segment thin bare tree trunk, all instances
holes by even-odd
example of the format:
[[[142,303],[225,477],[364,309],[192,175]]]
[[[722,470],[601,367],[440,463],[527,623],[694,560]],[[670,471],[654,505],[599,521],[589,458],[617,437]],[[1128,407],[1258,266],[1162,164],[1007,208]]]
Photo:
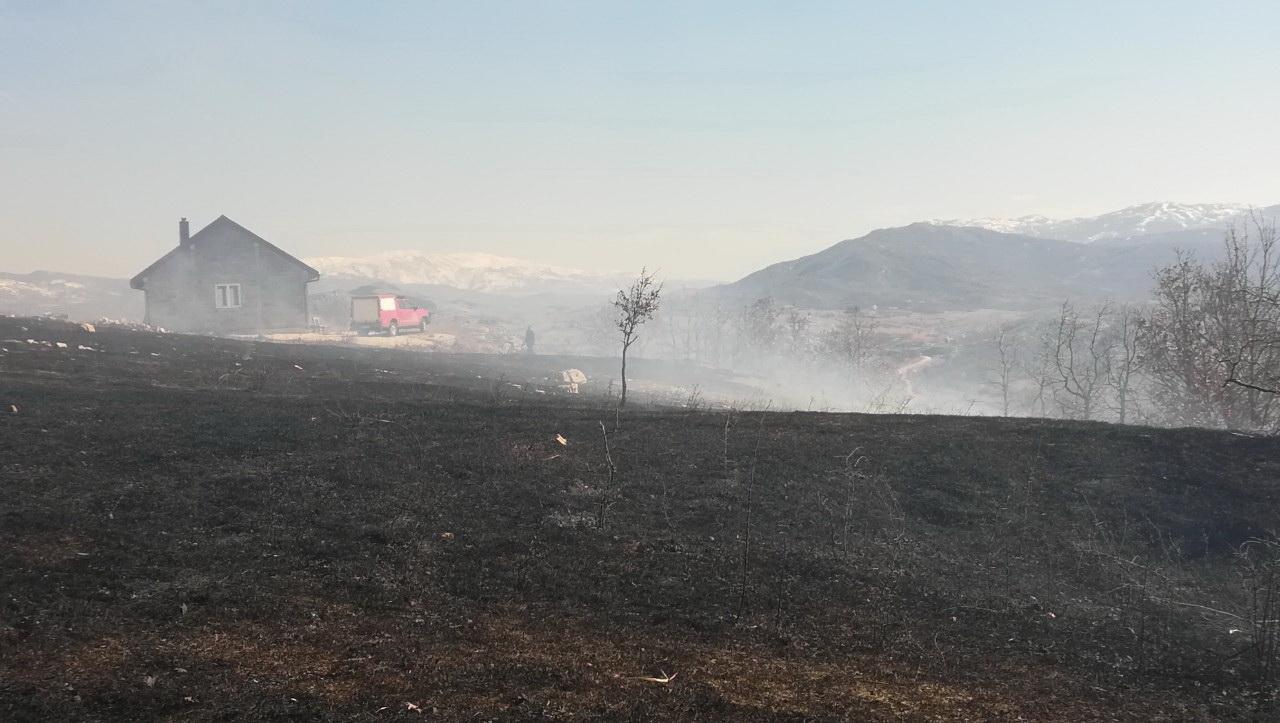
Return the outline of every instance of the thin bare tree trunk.
[[[626,373],[628,345],[624,345],[622,350],[621,367],[621,392],[619,404],[619,409],[625,406],[627,394],[627,380]]]

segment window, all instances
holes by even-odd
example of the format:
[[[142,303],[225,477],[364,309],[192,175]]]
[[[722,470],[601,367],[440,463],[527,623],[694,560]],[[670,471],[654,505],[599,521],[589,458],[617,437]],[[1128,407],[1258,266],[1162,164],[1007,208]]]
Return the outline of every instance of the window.
[[[380,298],[380,309],[384,311],[395,311],[397,307],[395,298],[387,297]]]
[[[215,307],[220,309],[233,308],[239,308],[241,305],[241,284],[215,284]]]

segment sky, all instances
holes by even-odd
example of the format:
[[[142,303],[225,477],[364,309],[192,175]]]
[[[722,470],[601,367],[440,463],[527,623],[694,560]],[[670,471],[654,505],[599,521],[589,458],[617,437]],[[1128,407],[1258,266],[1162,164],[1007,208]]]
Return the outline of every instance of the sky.
[[[82,2],[0,0],[0,268],[131,276],[176,244],[178,217],[190,217],[194,231],[223,213],[297,256],[360,255],[398,249],[489,252],[602,271],[653,268],[680,278],[729,279],[879,228],[928,219],[1032,214],[1087,216],[1146,201],[1280,203],[1280,42],[1280,2],[1257,2],[688,2],[484,2]]]

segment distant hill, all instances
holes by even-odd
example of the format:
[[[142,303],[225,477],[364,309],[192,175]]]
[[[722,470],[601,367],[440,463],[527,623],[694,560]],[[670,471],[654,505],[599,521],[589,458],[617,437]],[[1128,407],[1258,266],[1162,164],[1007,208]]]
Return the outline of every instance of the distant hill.
[[[505,293],[610,293],[629,281],[630,275],[624,273],[598,272],[564,267],[518,258],[481,253],[433,253],[418,251],[392,251],[361,257],[315,257],[307,259],[308,263],[330,279],[371,280],[400,285],[440,286],[469,291]]]
[[[36,271],[24,274],[0,272],[0,313],[18,315],[66,315],[74,319],[90,319],[107,318],[141,321],[144,314],[144,301],[143,294],[130,288],[128,280],[45,271]]]
[[[1138,299],[1149,294],[1152,269],[1175,258],[1176,249],[1184,248],[1206,258],[1216,255],[1221,244],[1222,231],[1186,231],[1086,244],[999,232],[981,228],[950,226],[932,222],[874,231],[861,238],[843,241],[817,254],[769,266],[734,283],[718,287],[717,292],[731,297],[752,298],[767,296],[802,307],[830,309],[879,306],[931,311],[991,308],[1020,310],[1056,305],[1066,299]]]

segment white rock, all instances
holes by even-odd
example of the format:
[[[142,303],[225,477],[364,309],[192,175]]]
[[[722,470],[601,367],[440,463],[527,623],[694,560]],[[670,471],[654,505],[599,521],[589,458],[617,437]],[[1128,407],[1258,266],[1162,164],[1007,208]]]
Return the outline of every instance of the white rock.
[[[567,383],[579,384],[587,382],[587,377],[581,370],[575,369],[569,369],[561,372],[563,381]]]

